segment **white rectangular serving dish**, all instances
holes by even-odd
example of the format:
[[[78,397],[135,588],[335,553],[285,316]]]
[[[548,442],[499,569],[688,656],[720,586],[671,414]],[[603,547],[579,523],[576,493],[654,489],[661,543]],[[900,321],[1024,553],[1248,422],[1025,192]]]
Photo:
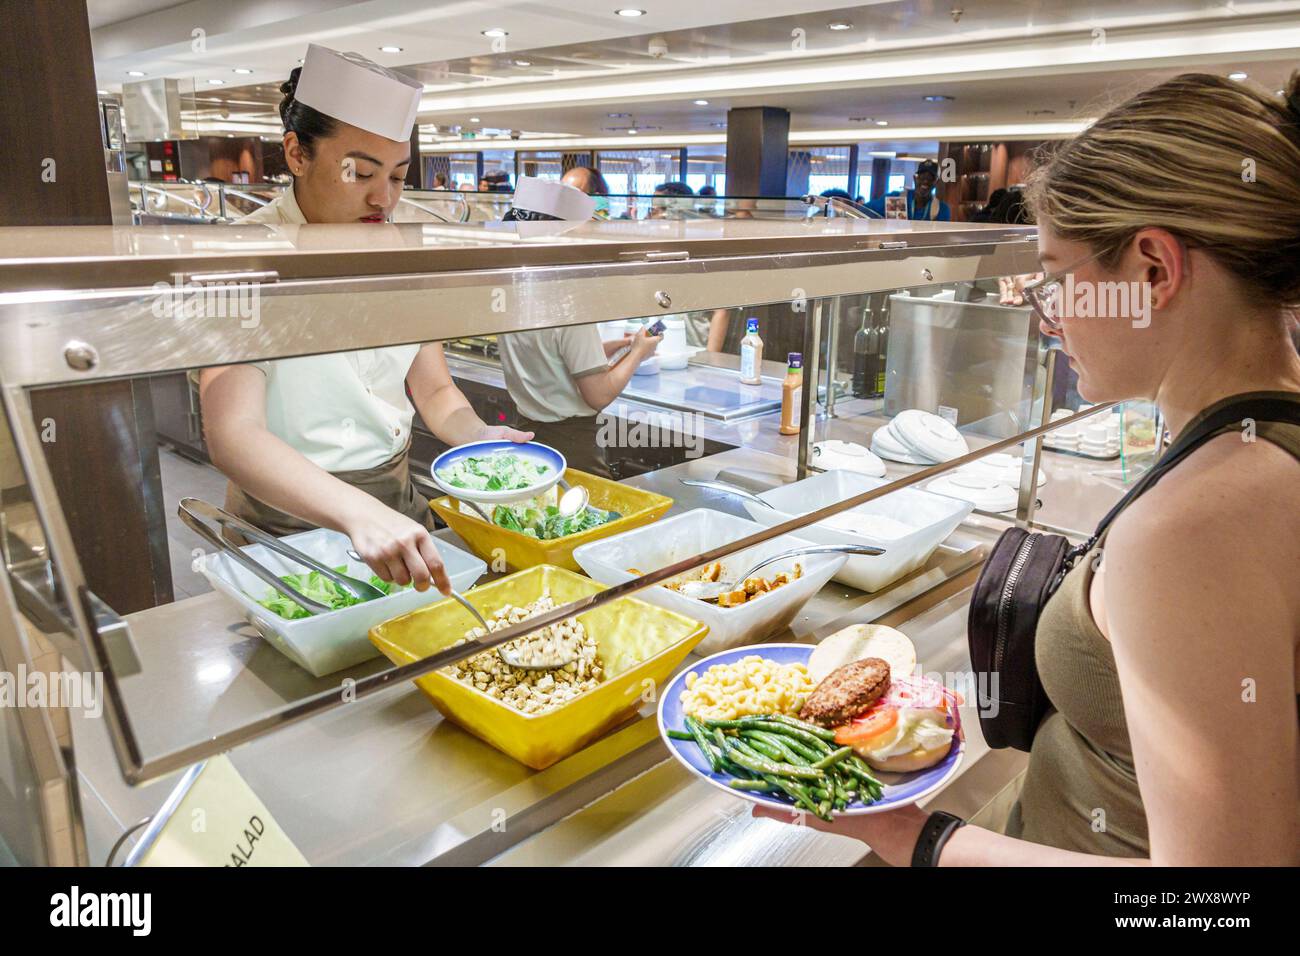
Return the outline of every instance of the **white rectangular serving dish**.
[[[205,555],[199,568],[213,588],[240,607],[245,617],[273,647],[318,678],[381,655],[368,638],[370,627],[444,598],[434,587],[420,594],[411,587],[385,597],[307,618],[287,620],[261,606],[256,599],[267,595],[272,588],[225,554]],[[347,556],[351,543],[347,536],[329,529],[316,529],[283,537],[281,541],[332,568],[347,565],[347,575],[366,581],[372,573],[368,566]],[[435,543],[454,589],[465,592],[486,571],[486,563],[477,557],[436,538]],[[277,575],[305,572],[309,570],[257,543],[241,550]]]
[[[973,503],[913,488],[902,488],[852,510],[858,513],[884,516],[914,527],[914,531],[901,538],[875,538],[818,523],[799,530],[800,536],[819,543],[853,543],[883,547],[887,553],[877,556],[851,555],[834,577],[836,581],[867,592],[877,591],[917,569],[927,561],[933,552],[973,510]],[[845,500],[888,483],[890,479],[865,476],[857,472],[832,470],[758,494],[759,498],[773,506],[770,510],[747,500],[743,503],[754,520],[768,527]]]
[[[785,629],[803,606],[844,565],[845,555],[816,554],[783,561],[763,568],[759,573],[768,576],[791,569],[797,561],[803,568],[803,577],[738,607],[724,608],[688,597],[659,585],[637,592],[636,597],[707,624],[710,630],[695,652],[706,655],[737,646],[759,642]],[[650,571],[761,531],[763,526],[746,519],[708,509],[695,509],[604,539],[582,545],[574,550],[574,558],[589,576],[603,584],[620,584],[635,577],[628,569]],[[808,544],[807,540],[786,535],[730,556],[723,561],[723,578],[741,574],[762,558]]]

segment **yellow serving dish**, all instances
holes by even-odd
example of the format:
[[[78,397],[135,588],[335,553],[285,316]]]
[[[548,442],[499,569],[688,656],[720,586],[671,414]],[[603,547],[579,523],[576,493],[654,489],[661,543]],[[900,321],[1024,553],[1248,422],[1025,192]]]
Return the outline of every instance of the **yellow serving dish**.
[[[502,558],[511,570],[550,564],[573,571],[581,570],[573,558],[573,550],[582,544],[645,525],[663,516],[673,504],[672,498],[628,486],[569,467],[563,476],[571,486],[584,486],[588,491],[591,504],[599,509],[619,512],[622,516],[614,521],[579,533],[549,540],[542,540],[484,521],[476,515],[463,513],[451,496],[443,496],[429,502],[434,511],[464,542],[494,570],[505,570],[499,565]]]
[[[664,686],[682,660],[707,635],[707,625],[634,598],[621,598],[577,616],[597,644],[607,677],[600,685],[543,714],[528,715],[438,670],[414,681],[448,719],[529,767],[541,770],[570,755],[628,718],[644,703],[653,699],[645,694]],[[402,665],[422,659],[457,642],[477,623],[455,599],[446,599],[373,627],[369,639],[394,663]],[[486,617],[505,604],[526,605],[548,591],[558,605],[605,590],[605,586],[565,569],[545,565],[523,570],[468,591],[465,597]]]

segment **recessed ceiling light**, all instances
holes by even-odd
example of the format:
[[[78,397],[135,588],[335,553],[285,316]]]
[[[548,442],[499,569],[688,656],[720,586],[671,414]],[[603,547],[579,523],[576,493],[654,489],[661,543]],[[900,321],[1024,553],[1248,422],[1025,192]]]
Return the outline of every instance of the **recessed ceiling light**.
[[[1228,78],[1235,81],[1245,81],[1248,77],[1248,73],[1241,71],[1235,71],[1228,74]]]
[[[636,128],[630,128],[626,131],[630,135],[635,135],[639,132]]]
[[[101,89],[97,90],[97,95],[109,95],[109,91]]]
[[[500,28],[491,28],[481,31],[481,35],[492,38],[497,38],[509,36],[508,32]]]
[[[630,18],[635,18],[640,17],[646,14],[646,11],[642,9],[630,8],[621,8],[615,11],[618,16]]]
[[[828,28],[833,31],[845,31],[853,28],[853,24],[848,21],[833,21],[828,24]]]
[[[887,126],[889,125],[887,120],[876,120],[875,123],[876,126],[881,127]]]
[[[709,105],[709,101],[706,99],[697,99],[693,101],[694,105],[701,106],[705,106]]]
[[[251,75],[254,71],[249,68],[234,68],[233,71],[235,74],[244,75]]]
[[[515,66],[522,67],[529,67],[533,64],[530,60],[517,59],[513,61]]]
[[[472,123],[476,123],[480,122],[480,118],[478,117],[470,117],[469,121]]]
[[[212,85],[224,85],[226,81],[222,79],[217,79],[209,79],[207,82]]]
[[[135,70],[131,70],[127,72],[127,76],[138,77],[142,77],[146,75],[146,73],[142,71]]]
[[[932,94],[930,95],[926,95],[922,98],[928,102],[937,102],[954,101],[954,96]]]
[[[403,48],[399,46],[390,45],[386,45],[379,48],[380,51],[386,53],[398,53],[403,52]]]

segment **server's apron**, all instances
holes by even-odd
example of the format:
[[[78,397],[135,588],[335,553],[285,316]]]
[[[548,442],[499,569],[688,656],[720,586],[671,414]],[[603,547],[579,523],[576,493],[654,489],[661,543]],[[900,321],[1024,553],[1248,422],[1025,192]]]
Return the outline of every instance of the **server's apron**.
[[[386,506],[433,530],[434,516],[426,498],[417,491],[409,478],[409,442],[407,447],[385,462],[372,468],[332,472],[334,477],[369,494]],[[312,524],[273,507],[248,494],[232,482],[227,483],[225,510],[278,537],[315,528]],[[234,545],[242,546],[251,543],[235,529],[223,528],[223,536]]]

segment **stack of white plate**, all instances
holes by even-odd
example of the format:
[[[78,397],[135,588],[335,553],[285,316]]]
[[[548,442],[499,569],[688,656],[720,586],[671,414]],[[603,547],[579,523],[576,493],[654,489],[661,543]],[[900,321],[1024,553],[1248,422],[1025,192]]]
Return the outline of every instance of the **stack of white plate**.
[[[935,464],[952,460],[968,453],[969,448],[964,438],[950,422],[936,415],[917,409],[910,409],[899,413],[885,426],[876,430],[872,437],[871,450],[881,458],[908,464]]]

